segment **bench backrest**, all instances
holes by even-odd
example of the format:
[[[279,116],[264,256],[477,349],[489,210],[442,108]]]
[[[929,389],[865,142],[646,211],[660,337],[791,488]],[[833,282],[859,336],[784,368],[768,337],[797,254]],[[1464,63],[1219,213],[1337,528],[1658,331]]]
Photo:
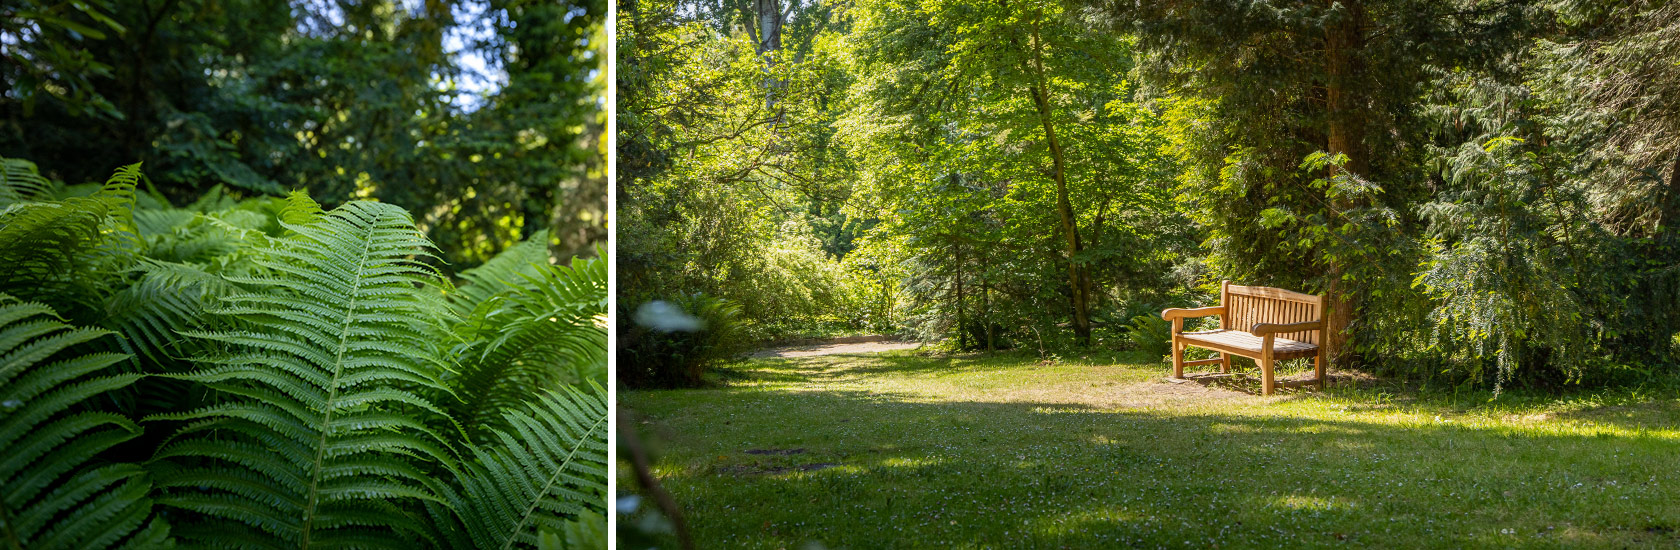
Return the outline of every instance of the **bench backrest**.
[[[1233,285],[1227,281],[1222,283],[1221,305],[1226,308],[1226,314],[1220,317],[1222,329],[1248,331],[1255,323],[1276,323],[1283,324],[1318,321],[1322,319],[1323,301],[1321,296],[1268,287]],[[1301,332],[1277,334],[1280,338],[1319,344],[1319,331],[1305,331]]]

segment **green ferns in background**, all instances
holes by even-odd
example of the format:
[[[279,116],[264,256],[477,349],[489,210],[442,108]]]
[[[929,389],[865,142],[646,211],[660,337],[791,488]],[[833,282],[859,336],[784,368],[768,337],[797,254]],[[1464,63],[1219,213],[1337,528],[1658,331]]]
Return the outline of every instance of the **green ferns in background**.
[[[7,451],[0,459],[0,543],[10,548],[101,548],[112,547],[149,548],[163,544],[169,528],[156,517],[148,495],[151,491],[144,468],[134,463],[102,459],[114,448],[137,437],[143,428],[123,414],[82,405],[134,384],[139,374],[113,374],[111,367],[126,358],[120,354],[99,351],[83,352],[89,343],[110,336],[109,331],[67,325],[46,305],[0,294],[0,447]]]
[[[399,206],[354,201],[327,212],[304,194],[239,200],[217,190],[179,209],[138,189],[139,166],[125,167],[103,187],[70,189],[39,177],[28,162],[5,158],[0,190],[0,413],[0,548],[34,549],[190,546],[230,548],[502,548],[603,547],[606,499],[605,261],[594,259],[551,265],[542,233],[474,271],[457,288],[434,268],[433,247]]]

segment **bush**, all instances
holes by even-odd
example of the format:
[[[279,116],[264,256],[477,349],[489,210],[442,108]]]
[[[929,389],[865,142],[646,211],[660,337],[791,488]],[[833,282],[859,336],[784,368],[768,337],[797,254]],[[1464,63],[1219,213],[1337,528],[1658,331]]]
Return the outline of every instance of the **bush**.
[[[1148,353],[1153,357],[1164,357],[1171,353],[1171,323],[1157,316],[1149,315],[1139,315],[1132,317],[1131,322],[1127,327],[1126,334],[1137,349]]]
[[[702,385],[705,371],[746,351],[752,343],[747,337],[740,307],[732,301],[703,294],[692,294],[672,300],[652,300],[639,304],[633,309],[621,307],[619,312],[618,369],[619,380],[629,387],[694,387]]]

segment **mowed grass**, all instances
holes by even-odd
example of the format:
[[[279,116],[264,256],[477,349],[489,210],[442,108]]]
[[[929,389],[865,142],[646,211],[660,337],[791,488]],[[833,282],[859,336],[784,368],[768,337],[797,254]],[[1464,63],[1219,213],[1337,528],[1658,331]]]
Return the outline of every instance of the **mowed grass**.
[[[623,392],[619,396],[658,455],[654,473],[682,505],[700,548],[917,548],[1306,547],[1680,547],[1680,398],[1671,390],[1616,389],[1588,395],[1556,396],[1416,394],[1366,381],[1259,398],[1254,381],[1214,386],[1162,382],[1167,366],[1135,354],[1044,362],[1033,356],[926,356],[898,353],[749,360],[711,389]],[[626,473],[620,486],[635,486]]]

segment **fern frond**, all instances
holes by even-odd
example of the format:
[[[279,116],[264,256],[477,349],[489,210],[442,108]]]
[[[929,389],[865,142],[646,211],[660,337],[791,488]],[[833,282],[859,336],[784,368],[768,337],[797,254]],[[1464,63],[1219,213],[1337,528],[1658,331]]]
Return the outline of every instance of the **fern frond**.
[[[249,546],[300,547],[410,547],[432,529],[415,512],[419,502],[439,500],[443,486],[426,470],[432,465],[452,466],[453,456],[425,418],[442,418],[442,411],[424,396],[436,393],[447,365],[441,352],[443,320],[451,316],[434,288],[443,284],[435,270],[421,261],[431,247],[402,208],[374,202],[351,202],[325,214],[307,197],[293,196],[281,218],[294,234],[255,251],[254,260],[266,273],[228,279],[256,290],[230,294],[212,311],[236,319],[241,329],[187,333],[222,352],[203,355],[195,372],[181,376],[221,392],[223,402],[186,413],[157,415],[152,419],[186,423],[157,454],[160,503],[196,513],[194,524],[179,531],[182,537],[205,541],[239,539]]]
[[[171,262],[143,261],[138,269],[141,275],[134,284],[115,293],[107,303],[107,319],[104,325],[119,331],[139,356],[153,363],[167,363],[190,356],[198,348],[194,341],[180,337],[181,333],[204,328],[206,307],[236,291],[238,287],[216,274],[210,273],[196,266]]]
[[[50,180],[40,175],[35,164],[26,160],[0,157],[0,207],[20,202],[45,201],[54,195],[57,186]]]
[[[526,275],[533,275],[552,263],[548,245],[549,232],[542,229],[520,243],[503,251],[482,265],[461,273],[460,277],[465,281],[450,298],[450,302],[460,316],[464,317],[492,297],[518,288]]]
[[[109,372],[109,367],[126,359],[122,354],[78,351],[111,333],[103,330],[73,327],[62,322],[50,307],[0,294],[0,449],[7,450],[0,458],[0,541],[17,548],[48,549],[110,548],[119,546],[156,547],[168,544],[168,525],[153,514],[146,472],[137,465],[99,460],[100,454],[141,434],[141,427],[127,417],[98,409],[91,403],[106,393],[132,385],[140,375]]]
[[[475,548],[488,549],[537,548],[541,532],[566,532],[568,523],[586,515],[605,514],[608,412],[605,389],[591,383],[587,390],[569,388],[542,394],[525,409],[505,414],[505,428],[494,432],[494,445],[471,448],[475,460],[465,464],[459,478],[460,492],[449,497]]]
[[[606,333],[602,319],[607,307],[607,262],[598,258],[574,259],[570,266],[548,265],[545,241],[540,234],[462,276],[470,282],[450,297],[459,310],[472,305],[456,332],[468,341],[454,351],[462,362],[461,375],[448,381],[462,395],[472,396],[471,400],[451,404],[451,413],[476,434],[482,428],[495,425],[506,411],[520,409],[532,396],[531,389],[554,389],[566,384],[605,383]]]
[[[130,217],[138,171],[137,164],[120,169],[95,195],[50,202],[22,202],[9,205],[0,214],[0,267],[0,293],[26,294],[54,305],[58,311],[69,314],[68,308],[94,308],[116,274],[132,262],[136,245]]]

